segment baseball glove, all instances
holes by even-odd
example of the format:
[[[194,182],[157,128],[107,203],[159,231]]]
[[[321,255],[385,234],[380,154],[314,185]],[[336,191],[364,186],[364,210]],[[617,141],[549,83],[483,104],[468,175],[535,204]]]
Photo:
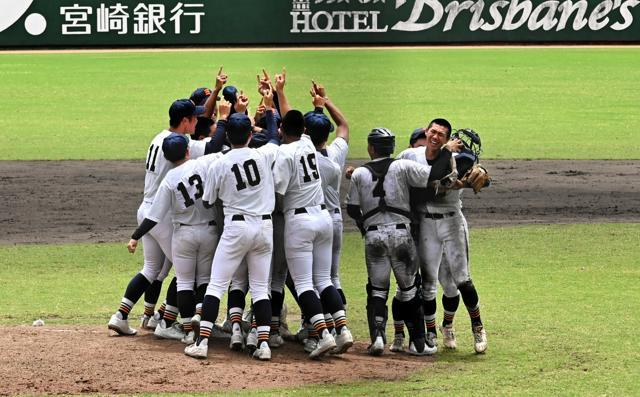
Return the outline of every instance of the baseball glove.
[[[486,169],[482,166],[478,164],[473,166],[463,177],[460,181],[464,184],[465,187],[470,187],[474,189],[474,193],[478,193],[482,188],[490,185],[491,180]]]

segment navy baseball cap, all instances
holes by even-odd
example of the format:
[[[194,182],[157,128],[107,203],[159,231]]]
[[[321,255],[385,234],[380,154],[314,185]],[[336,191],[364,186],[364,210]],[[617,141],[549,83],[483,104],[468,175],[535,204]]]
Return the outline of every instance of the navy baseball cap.
[[[321,134],[324,133],[328,133],[334,131],[334,127],[328,117],[322,113],[309,112],[304,115],[304,120],[305,126],[309,134],[317,133]]]
[[[246,133],[251,131],[252,126],[251,121],[248,116],[242,113],[233,113],[229,118],[227,124],[227,132],[231,134],[238,133]]]
[[[195,90],[193,92],[190,97],[190,100],[194,102],[196,105],[203,106],[208,98],[211,94],[212,93],[210,89],[206,87],[202,87]]]
[[[184,135],[176,133],[172,133],[164,139],[162,144],[162,148],[164,156],[168,161],[175,162],[184,159],[187,151],[188,145],[188,138]]]
[[[204,113],[205,109],[203,106],[196,106],[194,102],[189,99],[179,99],[173,102],[169,110],[169,115],[171,120],[180,120],[185,117],[197,116]]]
[[[411,147],[418,140],[422,138],[426,138],[425,132],[425,128],[418,128],[413,131],[413,132],[410,137],[409,143]]]
[[[225,100],[233,104],[235,104],[237,100],[237,93],[238,91],[236,87],[232,86],[226,86],[223,90],[223,96]]]
[[[268,143],[270,139],[266,134],[260,133],[254,133],[248,146],[251,148],[258,148]]]

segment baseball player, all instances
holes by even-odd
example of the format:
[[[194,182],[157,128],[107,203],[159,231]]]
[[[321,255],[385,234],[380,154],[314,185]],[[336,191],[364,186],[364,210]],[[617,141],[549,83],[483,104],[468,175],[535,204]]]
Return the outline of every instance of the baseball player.
[[[454,280],[471,318],[474,341],[474,348],[477,353],[484,353],[487,348],[487,338],[480,315],[480,307],[477,293],[469,273],[468,230],[467,224],[461,209],[461,190],[448,190],[443,193],[430,197],[418,204],[418,210],[420,214],[420,240],[418,246],[419,254],[421,259],[422,295],[424,312],[427,329],[427,344],[436,349],[437,339],[435,315],[437,305],[435,301],[439,271],[441,263],[445,264],[443,271],[446,275]],[[446,119],[434,119],[426,129],[427,148],[407,149],[397,157],[415,161],[422,164],[429,164],[437,161],[442,155],[440,148],[448,142],[451,134],[451,125]],[[443,302],[446,320],[442,329],[445,346],[455,347],[455,336],[452,325],[448,320],[452,321],[457,305],[457,291],[450,291],[446,288]],[[443,251],[446,258],[446,262],[442,261]],[[456,179],[458,174],[454,172]]]
[[[128,316],[132,308],[152,282],[157,279],[162,270],[165,259],[171,261],[171,237],[173,233],[173,227],[169,217],[164,217],[152,231],[143,237],[144,253],[144,267],[130,282],[121,301],[119,309],[111,318],[107,327],[120,335],[135,335],[136,331],[129,326]],[[162,148],[163,140],[172,133],[185,134],[193,133],[197,120],[197,115],[204,113],[204,108],[196,106],[191,100],[181,99],[173,102],[169,110],[170,122],[170,128],[161,132],[154,137],[147,152],[144,197],[137,214],[139,225],[143,221],[152,205],[159,186],[168,171],[173,168],[173,164],[165,158]],[[166,322],[161,321],[156,328],[158,336],[162,336],[172,326],[169,318]],[[178,308],[167,306],[167,310],[171,310],[177,314]],[[190,145],[196,141],[190,141]]]
[[[338,107],[327,97],[325,88],[321,85],[313,82],[311,93],[315,110],[305,115],[305,128],[317,151],[317,157],[318,167],[327,209],[333,220],[333,233],[331,279],[332,283],[340,295],[343,303],[346,307],[346,297],[341,287],[339,275],[340,257],[342,244],[343,222],[340,210],[340,186],[342,174],[348,153],[349,127],[346,119]],[[326,107],[332,119],[336,124],[336,137],[331,144],[327,145],[329,135],[335,128],[321,111]]]
[[[290,273],[295,285],[299,303],[303,312],[313,326],[319,338],[316,348],[310,352],[309,358],[318,358],[335,347],[335,353],[345,353],[353,344],[353,337],[346,326],[347,321],[343,303],[336,289],[331,282],[331,257],[333,233],[332,220],[326,209],[320,176],[317,166],[316,150],[308,135],[303,134],[305,130],[303,114],[296,110],[291,110],[284,115],[281,129],[285,145],[281,146],[274,170],[276,190],[285,218],[285,253]],[[335,339],[327,329],[323,308],[331,314],[335,324],[336,334]]]
[[[251,120],[243,113],[235,113],[230,116],[227,125],[227,137],[233,148],[219,161],[214,162],[208,171],[203,199],[211,203],[220,198],[224,205],[225,225],[212,263],[211,278],[203,303],[203,313],[196,342],[185,348],[185,354],[197,358],[206,358],[208,351],[208,339],[218,314],[221,297],[227,290],[230,281],[243,259],[247,261],[249,280],[249,287],[255,311],[258,335],[258,348],[253,352],[253,357],[262,360],[271,360],[271,351],[268,344],[270,327],[271,309],[268,294],[269,272],[272,253],[273,228],[270,217],[275,205],[274,186],[272,168],[278,149],[279,140],[273,119],[271,98],[266,94],[265,101],[270,142],[258,149],[249,149],[247,145],[251,139]]]
[[[410,231],[410,215],[409,186],[426,187],[430,181],[445,174],[452,151],[458,149],[459,141],[451,141],[445,148],[449,158],[444,154],[432,167],[405,160],[395,160],[390,157],[395,147],[395,138],[391,132],[385,128],[374,128],[368,136],[368,152],[372,161],[356,169],[351,176],[347,205],[348,214],[355,220],[365,237],[365,256],[369,281],[367,285],[367,316],[371,340],[368,353],[375,356],[383,354],[386,339],[385,332],[387,317],[386,301],[388,297],[390,276],[392,269],[401,292],[399,298],[410,335],[409,353],[415,355],[426,355],[435,353],[434,348],[425,344],[424,325],[420,316],[420,303],[414,282],[418,264],[415,250]]]
[[[176,340],[179,336],[184,343],[194,343],[194,334],[191,328],[191,319],[195,313],[194,280],[197,287],[208,283],[213,255],[218,238],[218,231],[211,206],[201,200],[204,190],[203,176],[211,163],[221,157],[220,153],[207,155],[195,160],[189,160],[188,140],[184,135],[172,134],[164,139],[162,148],[166,158],[177,167],[168,171],[156,194],[154,202],[145,218],[133,235],[128,245],[129,252],[134,253],[139,240],[169,213],[174,226],[172,240],[172,251],[177,281],[177,303],[183,322],[184,333],[178,332],[171,334]]]

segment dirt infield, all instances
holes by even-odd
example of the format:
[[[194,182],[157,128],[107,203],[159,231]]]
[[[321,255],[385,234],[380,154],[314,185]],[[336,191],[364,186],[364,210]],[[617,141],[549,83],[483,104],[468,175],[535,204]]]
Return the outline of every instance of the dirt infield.
[[[0,198],[4,204],[0,216],[0,244],[94,242],[127,241],[136,225],[136,211],[141,199],[144,180],[144,164],[139,161],[35,161],[13,162],[0,162]],[[520,224],[615,222],[640,222],[640,161],[518,161],[507,160],[484,162],[493,177],[493,186],[477,195],[465,193],[465,213],[471,227],[498,226]],[[347,227],[353,230],[353,223],[345,216]]]
[[[233,352],[228,349],[229,338],[215,338],[211,340],[208,360],[197,360],[186,357],[183,352],[185,345],[178,341],[160,340],[148,332],[132,337],[107,336],[106,327],[45,326],[41,327],[0,327],[0,344],[4,353],[0,356],[0,367],[5,380],[0,395],[29,394],[78,394],[87,393],[118,394],[176,392],[211,392],[225,390],[259,389],[314,384],[334,384],[350,381],[373,379],[380,380],[393,380],[405,377],[417,369],[430,366],[434,359],[403,354],[390,354],[374,359],[366,354],[366,345],[357,342],[348,354],[341,356],[328,356],[320,361],[310,361],[299,345],[289,344],[273,351],[272,362],[258,362],[242,352]]]
[[[274,360],[268,364],[257,362],[242,354],[230,352],[224,339],[213,341],[209,360],[200,361],[185,358],[182,343],[156,339],[146,331],[133,338],[109,337],[105,327],[46,326],[42,327],[0,327],[0,375],[9,380],[0,390],[0,395],[23,394],[48,394],[174,392],[256,389],[312,384],[328,384],[367,379],[398,379],[433,363],[429,359],[392,354],[373,359],[366,355],[364,343],[357,343],[353,351],[341,358],[329,358],[319,362],[310,362],[299,346],[289,345],[274,352]],[[8,162],[0,162],[0,198],[3,203],[0,215],[0,244],[28,244],[127,241],[135,226],[135,214],[141,198],[144,178],[144,164],[139,161],[42,161]],[[471,227],[503,226],[519,224],[537,224],[591,222],[640,222],[640,161],[486,161],[486,165],[493,177],[493,185],[478,195],[465,193],[465,212]],[[353,224],[345,218],[348,228],[353,229]]]

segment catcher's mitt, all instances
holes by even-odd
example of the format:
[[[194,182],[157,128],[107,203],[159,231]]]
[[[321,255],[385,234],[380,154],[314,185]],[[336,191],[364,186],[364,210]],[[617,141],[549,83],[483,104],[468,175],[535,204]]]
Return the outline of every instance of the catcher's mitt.
[[[460,181],[464,184],[464,186],[473,188],[474,193],[478,193],[482,188],[490,185],[491,180],[486,169],[482,166],[478,164],[473,166],[463,177]]]

